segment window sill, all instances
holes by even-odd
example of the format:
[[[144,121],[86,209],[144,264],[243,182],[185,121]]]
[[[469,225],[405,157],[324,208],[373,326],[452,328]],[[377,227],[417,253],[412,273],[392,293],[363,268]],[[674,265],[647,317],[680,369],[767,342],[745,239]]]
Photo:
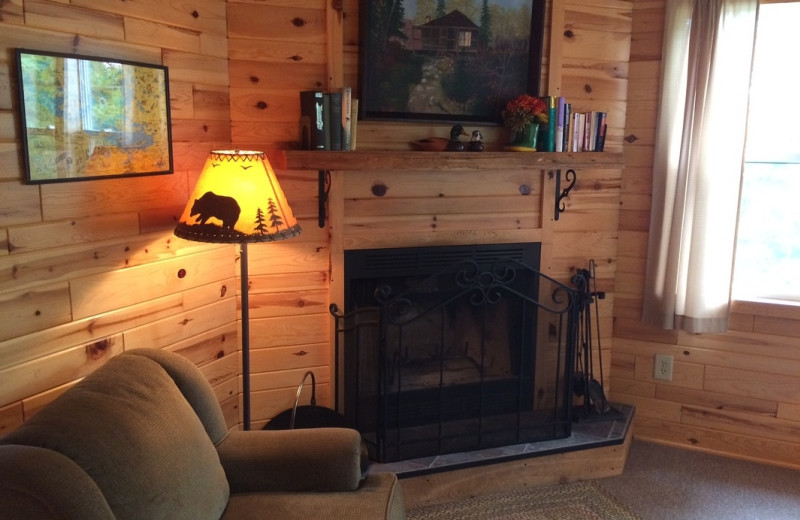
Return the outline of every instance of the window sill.
[[[763,299],[752,299],[748,300],[733,300],[731,308],[731,312],[737,314],[760,316],[778,318],[795,319],[800,320],[800,302],[785,300]]]

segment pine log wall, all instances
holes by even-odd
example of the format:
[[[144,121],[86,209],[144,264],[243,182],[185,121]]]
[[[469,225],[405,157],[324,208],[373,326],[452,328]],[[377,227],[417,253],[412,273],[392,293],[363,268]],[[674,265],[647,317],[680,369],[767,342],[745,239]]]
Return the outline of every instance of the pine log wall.
[[[696,335],[647,327],[640,323],[651,199],[652,166],[665,1],[636,1],[634,5],[628,100],[628,115],[625,132],[625,166],[622,185],[615,309],[614,344],[612,359],[612,399],[636,405],[635,437],[740,458],[800,469],[800,307],[793,305],[735,302],[729,333]],[[674,355],[674,380],[667,382],[653,380],[653,358],[656,353]],[[789,276],[793,273],[775,273],[776,276]]]

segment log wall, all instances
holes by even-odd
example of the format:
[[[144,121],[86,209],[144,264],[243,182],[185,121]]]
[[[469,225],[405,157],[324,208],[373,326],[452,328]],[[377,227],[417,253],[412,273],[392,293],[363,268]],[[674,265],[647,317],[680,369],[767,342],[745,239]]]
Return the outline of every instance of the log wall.
[[[735,301],[729,333],[696,335],[644,326],[640,321],[651,201],[652,167],[665,1],[634,2],[633,31],[625,144],[625,168],[622,184],[612,372],[612,399],[636,405],[635,434],[638,438],[745,459],[796,468],[800,467],[800,306]],[[667,354],[675,357],[673,380],[668,382],[653,380],[654,354]]]

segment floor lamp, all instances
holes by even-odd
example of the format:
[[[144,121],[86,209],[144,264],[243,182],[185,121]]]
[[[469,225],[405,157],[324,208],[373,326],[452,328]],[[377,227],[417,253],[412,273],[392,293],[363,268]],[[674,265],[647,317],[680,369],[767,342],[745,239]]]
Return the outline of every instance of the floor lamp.
[[[241,248],[240,267],[241,289],[242,359],[243,429],[250,430],[250,355],[248,269],[247,244],[253,242],[269,242],[291,238],[302,232],[264,152],[256,151],[223,150],[211,152],[174,232],[176,236],[193,241],[216,243],[239,243]]]

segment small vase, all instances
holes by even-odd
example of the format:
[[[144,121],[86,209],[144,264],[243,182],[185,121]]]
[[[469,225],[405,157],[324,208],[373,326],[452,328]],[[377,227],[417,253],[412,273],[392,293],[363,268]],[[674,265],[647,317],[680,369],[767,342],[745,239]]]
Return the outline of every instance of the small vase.
[[[536,148],[539,123],[533,123],[528,125],[520,132],[516,132],[513,139],[510,144],[510,148],[516,148],[529,149],[534,152]]]

